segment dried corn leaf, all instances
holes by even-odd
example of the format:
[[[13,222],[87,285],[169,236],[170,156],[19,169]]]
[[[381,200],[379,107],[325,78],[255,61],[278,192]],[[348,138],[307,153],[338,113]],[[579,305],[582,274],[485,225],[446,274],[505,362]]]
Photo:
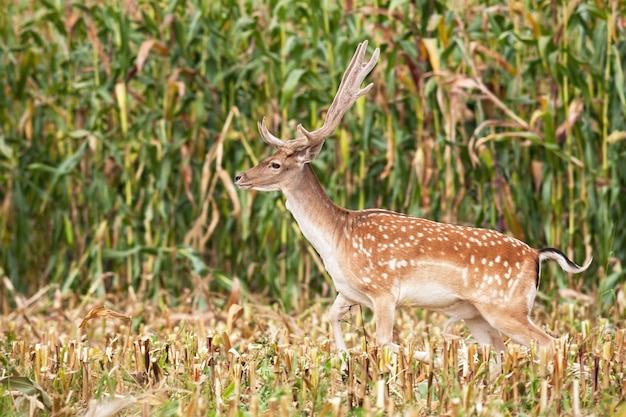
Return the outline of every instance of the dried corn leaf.
[[[134,404],[137,403],[137,398],[133,397],[125,397],[123,398],[117,398],[110,400],[106,400],[102,401],[94,400],[91,401],[87,410],[84,415],[86,417],[104,417],[115,416],[125,409]]]
[[[97,318],[111,318],[122,319],[126,320],[130,322],[132,319],[132,317],[109,309],[103,306],[99,306],[90,310],[80,323],[79,328],[84,328],[89,320]]]
[[[227,327],[229,332],[232,331],[234,323],[243,315],[243,307],[242,307],[237,304],[232,304],[229,309],[228,311],[227,322]]]
[[[225,306],[225,311],[229,311],[230,307],[235,304],[239,304],[241,299],[241,285],[239,279],[235,276],[232,281],[230,295],[228,300]]]
[[[141,45],[137,56],[136,63],[137,72],[141,72],[142,69],[149,56],[151,50],[155,50],[159,55],[164,57],[169,55],[169,48],[164,44],[156,40],[152,39],[144,41]]]

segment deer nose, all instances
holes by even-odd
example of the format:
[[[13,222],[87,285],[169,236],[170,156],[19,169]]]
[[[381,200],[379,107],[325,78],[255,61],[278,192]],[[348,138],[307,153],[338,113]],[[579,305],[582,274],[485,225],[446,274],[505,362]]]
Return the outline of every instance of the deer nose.
[[[236,175],[234,178],[234,182],[237,183],[242,177],[242,175],[240,174]]]

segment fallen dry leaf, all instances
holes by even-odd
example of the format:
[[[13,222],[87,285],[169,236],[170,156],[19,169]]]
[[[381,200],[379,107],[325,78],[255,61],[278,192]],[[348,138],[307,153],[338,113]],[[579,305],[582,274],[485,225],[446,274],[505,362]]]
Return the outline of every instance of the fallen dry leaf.
[[[90,310],[80,323],[79,328],[84,328],[89,320],[97,318],[116,318],[131,321],[133,317],[109,309],[104,306],[99,306]]]

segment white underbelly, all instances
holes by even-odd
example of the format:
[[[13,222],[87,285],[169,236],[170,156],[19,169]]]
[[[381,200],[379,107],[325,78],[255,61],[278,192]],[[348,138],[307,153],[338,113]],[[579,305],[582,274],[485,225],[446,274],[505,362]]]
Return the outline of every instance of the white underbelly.
[[[417,285],[413,283],[404,284],[399,282],[397,289],[398,301],[398,305],[414,306],[438,311],[442,311],[462,300],[460,296],[446,287],[436,283],[430,282],[422,282]]]

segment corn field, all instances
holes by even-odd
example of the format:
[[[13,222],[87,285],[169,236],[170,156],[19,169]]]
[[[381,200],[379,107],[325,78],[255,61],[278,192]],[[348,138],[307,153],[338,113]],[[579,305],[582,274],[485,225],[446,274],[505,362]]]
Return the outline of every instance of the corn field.
[[[41,409],[57,416],[96,411],[91,401],[132,392],[133,400],[119,407],[127,416],[157,411],[162,415],[390,415],[394,413],[474,415],[626,415],[624,377],[626,222],[626,107],[626,3],[615,0],[470,2],[425,0],[357,1],[244,0],[132,1],[0,0],[0,278],[2,378],[19,376],[32,399],[56,392]],[[489,353],[463,343],[464,327],[455,327],[461,341],[443,341],[436,333],[443,323],[435,313],[405,310],[396,332],[397,340],[441,351],[441,368],[368,349],[369,311],[354,316],[352,345],[366,352],[354,358],[353,373],[342,379],[324,318],[335,292],[318,256],[299,231],[279,194],[236,190],[232,178],[273,151],[259,139],[256,122],[266,117],[271,131],[285,139],[294,137],[297,124],[318,128],[357,44],[366,39],[382,53],[368,80],[375,88],[351,110],[312,166],[334,202],[349,209],[379,207],[436,220],[499,230],[537,247],[555,246],[579,263],[593,255],[593,266],[582,276],[567,275],[545,265],[536,308],[536,322],[571,338],[555,353],[553,369],[539,353],[510,349],[499,372],[489,375]],[[3,381],[1,405],[18,409]],[[91,317],[86,312],[106,304],[113,312]],[[179,397],[166,394],[175,374],[183,379],[173,387]],[[292,384],[301,384],[293,397],[284,393]],[[137,397],[149,385],[155,398]],[[79,328],[76,322],[87,315],[91,320]]]

